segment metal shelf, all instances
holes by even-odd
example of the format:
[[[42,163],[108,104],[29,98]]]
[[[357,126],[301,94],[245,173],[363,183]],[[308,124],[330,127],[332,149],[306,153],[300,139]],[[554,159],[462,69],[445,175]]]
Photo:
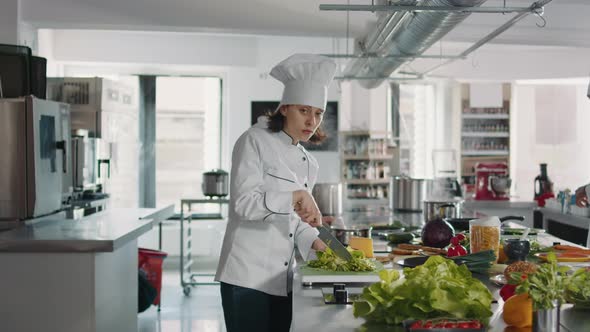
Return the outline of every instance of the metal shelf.
[[[393,158],[393,155],[385,155],[380,154],[376,155],[342,155],[342,159],[345,160],[388,160]]]
[[[183,288],[183,292],[187,297],[190,293],[192,287],[199,285],[218,285],[218,282],[199,282],[195,279],[198,277],[214,277],[214,274],[210,274],[206,273],[202,274],[198,273],[193,273],[191,269],[194,262],[192,255],[192,236],[191,223],[193,219],[193,215],[191,212],[192,205],[205,204],[219,204],[220,206],[224,204],[229,204],[229,199],[225,197],[223,198],[186,199],[181,199],[180,205],[181,209],[180,218],[180,271],[181,287]],[[187,230],[186,239],[185,236],[185,220]]]
[[[508,132],[463,132],[461,137],[499,137],[506,138],[510,136]]]
[[[509,114],[475,114],[465,113],[463,114],[462,115],[463,119],[491,119],[495,120],[500,119],[509,119]]]
[[[505,150],[480,150],[482,151],[476,150],[464,150],[462,153],[463,156],[507,156],[509,155],[509,151]]]

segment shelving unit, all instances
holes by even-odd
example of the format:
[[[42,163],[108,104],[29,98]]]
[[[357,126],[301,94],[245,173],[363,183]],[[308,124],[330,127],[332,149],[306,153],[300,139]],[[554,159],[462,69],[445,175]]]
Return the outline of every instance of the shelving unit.
[[[475,182],[475,164],[479,162],[489,162],[493,163],[502,162],[509,163],[510,155],[510,84],[504,83],[502,86],[502,93],[503,103],[502,107],[476,108],[470,107],[469,84],[462,84],[461,89],[461,158],[462,182],[467,185],[467,191],[471,190]]]
[[[371,201],[387,204],[390,192],[390,180],[391,164],[394,154],[393,148],[391,145],[391,133],[386,132],[368,131],[340,131],[340,136],[341,148],[340,146],[342,171],[341,181],[345,184],[345,195],[347,199],[352,200],[362,199],[364,201]]]

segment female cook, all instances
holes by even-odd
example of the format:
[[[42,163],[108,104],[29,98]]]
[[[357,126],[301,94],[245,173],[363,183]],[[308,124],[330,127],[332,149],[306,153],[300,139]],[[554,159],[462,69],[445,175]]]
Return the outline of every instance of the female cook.
[[[296,247],[304,259],[308,257],[311,250],[324,250],[326,245],[317,237],[318,231],[313,227],[321,225],[321,214],[310,193],[318,174],[318,163],[299,142],[319,142],[325,138],[320,126],[326,105],[327,89],[335,73],[336,65],[330,58],[306,54],[295,54],[275,66],[269,74],[285,85],[280,105],[275,112],[246,131],[236,142],[232,156],[232,167],[230,177],[230,204],[228,222],[216,278],[220,283],[223,311],[228,332],[243,331],[289,331],[292,314],[292,272],[294,252]]]

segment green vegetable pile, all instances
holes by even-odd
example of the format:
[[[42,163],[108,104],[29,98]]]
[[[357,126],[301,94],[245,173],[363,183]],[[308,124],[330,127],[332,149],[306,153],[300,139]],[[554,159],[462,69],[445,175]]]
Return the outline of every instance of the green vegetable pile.
[[[393,270],[382,270],[379,274],[381,281],[364,288],[362,296],[364,300],[355,302],[353,306],[354,317],[362,317],[370,322],[392,324],[398,324],[407,319],[429,319],[441,317],[464,319],[478,319],[483,322],[487,323],[492,314],[491,308],[492,296],[488,289],[478,280],[472,277],[471,273],[466,266],[458,266],[452,261],[439,256],[431,256],[424,264],[415,268],[403,268],[405,278],[400,278],[400,272]]]
[[[485,274],[492,267],[492,263],[496,260],[495,254],[493,250],[486,250],[475,253],[461,256],[449,257],[453,260],[458,264],[463,264],[472,272],[476,273]]]
[[[584,268],[580,268],[573,273],[569,278],[569,281],[566,287],[566,299],[570,302],[574,304],[578,308],[583,308],[587,309],[590,308],[590,271]]]
[[[346,249],[352,254],[352,259],[349,261],[344,260],[336,255],[329,247],[323,252],[317,252],[318,259],[316,260],[309,261],[307,265],[309,267],[332,271],[361,272],[365,272],[374,271],[376,267],[373,262],[365,257],[362,251],[349,248]]]
[[[517,294],[527,293],[532,300],[534,310],[552,309],[554,306],[553,302],[556,301],[560,304],[565,302],[565,295],[566,285],[568,284],[567,273],[570,268],[566,266],[561,266],[557,265],[557,260],[555,254],[551,252],[547,257],[548,262],[540,265],[535,272],[529,275],[517,286],[516,291]],[[509,276],[513,280],[517,280],[522,278],[522,273],[518,272],[514,272]]]

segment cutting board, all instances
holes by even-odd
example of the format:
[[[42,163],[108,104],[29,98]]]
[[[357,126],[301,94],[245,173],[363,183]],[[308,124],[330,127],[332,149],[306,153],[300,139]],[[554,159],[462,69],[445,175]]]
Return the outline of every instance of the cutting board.
[[[372,283],[380,280],[378,274],[380,270],[384,269],[383,265],[377,261],[373,261],[376,267],[375,271],[367,272],[355,272],[333,271],[329,271],[321,269],[308,267],[308,266],[304,264],[298,269],[302,277],[302,283],[306,284],[311,283]]]

